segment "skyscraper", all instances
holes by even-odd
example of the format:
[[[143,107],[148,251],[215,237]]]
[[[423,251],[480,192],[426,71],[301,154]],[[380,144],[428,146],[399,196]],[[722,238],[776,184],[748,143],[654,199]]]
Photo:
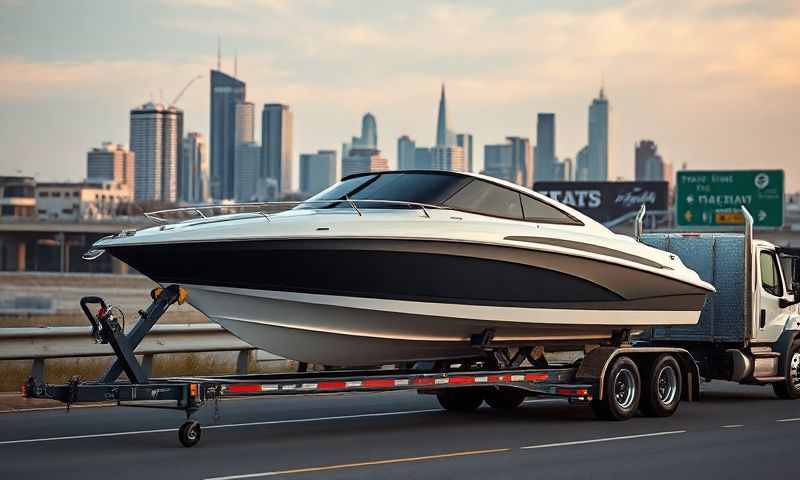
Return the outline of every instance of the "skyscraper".
[[[131,194],[135,194],[134,189],[135,161],[135,154],[126,147],[108,142],[103,142],[101,146],[94,148],[87,153],[87,181],[91,182],[98,181],[112,181],[117,182],[130,190]]]
[[[255,122],[254,118],[255,114],[255,107],[253,103],[249,102],[243,102],[235,104],[235,120],[234,124],[235,132],[235,143],[236,145],[255,142],[254,130]]]
[[[473,142],[473,135],[468,133],[462,133],[456,135],[456,145],[460,146],[464,150],[465,164],[465,171],[470,172],[474,172]]]
[[[415,150],[416,148],[415,141],[407,135],[404,135],[398,138],[397,147],[398,169],[403,170],[416,169],[415,160]]]
[[[337,152],[334,150],[320,150],[315,154],[301,154],[299,158],[300,174],[300,191],[313,195],[323,190],[336,182],[337,178]]]
[[[292,146],[293,138],[292,134],[293,116],[288,105],[274,103],[264,105],[262,116],[262,153],[261,178],[274,178],[278,185],[278,194],[291,191],[292,171]]]
[[[516,184],[531,188],[533,179],[533,168],[532,149],[528,138],[520,137],[506,137],[511,144],[512,150],[512,161],[514,172],[514,179],[512,181]]]
[[[552,113],[539,113],[537,117],[537,141],[534,158],[535,163],[534,170],[534,180],[538,181],[561,180],[555,176],[556,161],[555,148],[555,115]]]
[[[197,132],[189,132],[183,140],[182,145],[183,151],[179,170],[178,189],[179,200],[190,203],[204,203],[210,199],[210,179],[208,145],[204,136]]]
[[[646,181],[666,181],[671,183],[672,177],[672,167],[670,163],[666,162],[658,152],[658,148],[655,142],[651,140],[642,140],[635,145],[635,179]]]
[[[432,157],[432,168],[437,170],[458,171],[460,172],[465,170],[465,166],[464,149],[459,146],[454,145],[450,146],[436,146],[431,149]]]
[[[490,176],[513,182],[515,177],[514,172],[512,158],[512,149],[510,144],[497,144],[493,145],[484,145],[484,174]]]
[[[488,145],[484,146],[484,174],[509,181],[530,188],[532,184],[532,151],[528,137],[507,137],[508,144]]]
[[[593,100],[589,108],[588,138],[589,142],[588,147],[588,176],[587,180],[602,181],[608,180],[608,134],[609,130],[608,121],[608,101],[604,94],[604,89],[601,88],[598,97]]]
[[[342,158],[348,156],[349,149],[356,148],[367,148],[376,149],[378,148],[377,131],[377,125],[375,116],[368,112],[362,117],[362,123],[360,136],[353,136],[350,143],[343,143],[342,148]]]
[[[212,196],[217,199],[226,199],[234,197],[235,174],[234,169],[237,133],[236,132],[237,104],[245,103],[246,87],[245,83],[234,77],[217,70],[211,70],[210,89],[210,126],[212,189]],[[244,114],[244,109],[239,112]]]
[[[257,195],[259,182],[262,177],[261,172],[262,159],[261,161],[262,150],[261,146],[254,142],[249,142],[236,145],[235,168],[234,197],[236,201],[245,202],[255,201]]]
[[[585,146],[576,154],[575,171],[575,181],[585,181],[589,180],[589,146]]]
[[[452,145],[452,134],[449,129],[445,91],[445,87],[442,83],[438,112],[436,134],[436,146],[447,146]]]
[[[414,168],[421,170],[428,170],[433,169],[433,155],[432,148],[424,147],[416,147],[414,151]]]
[[[380,156],[380,151],[376,149],[366,148],[352,148],[349,152],[348,156],[342,159],[342,177],[358,173],[383,171],[388,170],[388,160]]]
[[[155,200],[174,202],[177,198],[178,166],[181,160],[182,152],[183,111],[174,107],[169,107],[151,102],[130,110],[130,148],[135,153],[134,182],[135,199],[140,201]]]

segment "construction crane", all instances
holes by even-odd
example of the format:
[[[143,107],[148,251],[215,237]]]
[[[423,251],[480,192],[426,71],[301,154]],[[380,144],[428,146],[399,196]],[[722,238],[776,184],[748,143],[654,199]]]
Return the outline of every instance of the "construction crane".
[[[174,99],[170,102],[169,107],[174,107],[175,105],[180,99],[190,86],[197,80],[203,78],[203,75],[197,75],[190,80],[180,91]]]

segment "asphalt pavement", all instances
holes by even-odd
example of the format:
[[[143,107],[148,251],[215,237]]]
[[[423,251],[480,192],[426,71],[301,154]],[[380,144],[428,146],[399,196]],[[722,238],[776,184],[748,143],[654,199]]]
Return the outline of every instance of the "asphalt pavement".
[[[214,408],[204,408],[197,417],[204,426],[201,443],[189,450],[179,445],[176,431],[184,416],[177,411],[112,407],[41,410],[0,414],[0,479],[62,478],[101,479],[241,479],[274,477],[290,479],[425,478],[481,479],[638,478],[646,479],[797,478],[800,471],[797,460],[800,443],[800,402],[775,399],[770,387],[750,387],[718,382],[703,385],[703,401],[683,404],[672,418],[637,417],[623,423],[594,420],[588,408],[568,405],[564,400],[533,398],[514,411],[498,411],[486,407],[469,414],[442,411],[434,397],[409,392],[247,399],[221,401],[218,421],[214,421]]]

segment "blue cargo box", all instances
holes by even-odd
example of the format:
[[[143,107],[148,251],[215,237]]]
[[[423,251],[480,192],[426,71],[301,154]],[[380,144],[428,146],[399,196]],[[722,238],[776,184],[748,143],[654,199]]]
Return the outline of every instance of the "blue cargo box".
[[[742,342],[745,340],[748,332],[745,310],[745,236],[741,234],[719,233],[687,234],[669,233],[650,233],[641,235],[641,241],[647,245],[676,254],[686,266],[696,271],[702,279],[714,285],[718,292],[708,295],[698,323],[690,326],[677,326],[655,327],[643,333],[639,339],[654,341]]]

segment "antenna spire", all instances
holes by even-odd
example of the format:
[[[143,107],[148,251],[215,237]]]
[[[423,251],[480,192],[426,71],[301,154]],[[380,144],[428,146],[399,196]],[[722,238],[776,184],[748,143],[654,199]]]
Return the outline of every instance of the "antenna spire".
[[[221,37],[218,33],[217,44],[217,70],[221,72]]]

